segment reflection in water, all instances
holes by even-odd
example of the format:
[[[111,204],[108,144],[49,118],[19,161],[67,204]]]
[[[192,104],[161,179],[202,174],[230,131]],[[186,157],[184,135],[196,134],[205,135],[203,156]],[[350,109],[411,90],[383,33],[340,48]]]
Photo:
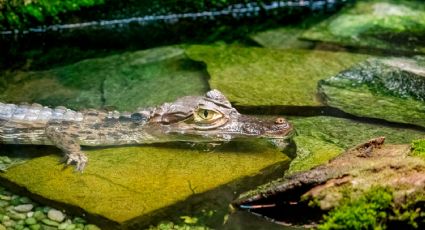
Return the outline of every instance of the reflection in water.
[[[123,27],[135,23],[141,25],[145,25],[156,22],[175,23],[182,19],[190,19],[195,20],[202,19],[213,20],[221,16],[230,16],[236,19],[247,17],[255,17],[259,15],[261,11],[270,11],[280,9],[298,7],[303,7],[314,11],[316,10],[333,9],[337,2],[343,3],[349,0],[302,0],[300,1],[276,1],[268,3],[264,3],[252,2],[244,4],[233,4],[221,10],[217,10],[198,12],[194,12],[160,15],[148,15],[140,17],[134,17],[121,19],[103,20],[69,24],[59,24],[32,28],[22,31],[23,34],[32,33],[40,33],[50,31],[58,31],[87,28],[105,28],[118,26],[119,27]],[[21,31],[15,30],[8,30],[6,31],[0,31],[0,35],[10,35],[19,33]]]

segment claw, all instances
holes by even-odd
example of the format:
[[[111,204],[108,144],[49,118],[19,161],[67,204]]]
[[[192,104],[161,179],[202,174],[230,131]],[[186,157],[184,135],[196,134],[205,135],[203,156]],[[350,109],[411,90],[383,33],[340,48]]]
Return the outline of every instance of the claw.
[[[76,170],[76,171],[81,172],[83,171],[88,161],[88,159],[84,154],[80,153],[73,153],[68,155],[67,154],[67,159],[66,163],[67,165],[71,165],[75,164]]]

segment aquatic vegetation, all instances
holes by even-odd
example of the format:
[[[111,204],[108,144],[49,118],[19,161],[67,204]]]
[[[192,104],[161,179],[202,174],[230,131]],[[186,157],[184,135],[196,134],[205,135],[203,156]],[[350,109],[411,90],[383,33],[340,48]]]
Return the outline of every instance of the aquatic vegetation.
[[[421,139],[417,140],[414,140],[412,143],[412,153],[410,153],[414,156],[418,156],[424,158],[425,158],[425,139]]]
[[[387,212],[392,208],[393,197],[391,189],[380,187],[375,187],[366,192],[358,198],[353,199],[350,197],[345,197],[340,206],[331,211],[326,215],[324,217],[324,222],[319,225],[318,229],[322,230],[337,229],[385,229],[390,213]]]
[[[61,13],[80,10],[81,8],[86,7],[102,4],[104,3],[104,0],[63,0],[59,1],[55,0],[18,0],[14,1],[0,1],[0,29],[20,29],[25,26],[26,26],[32,22],[44,22],[48,19],[57,21],[60,19],[57,16]]]

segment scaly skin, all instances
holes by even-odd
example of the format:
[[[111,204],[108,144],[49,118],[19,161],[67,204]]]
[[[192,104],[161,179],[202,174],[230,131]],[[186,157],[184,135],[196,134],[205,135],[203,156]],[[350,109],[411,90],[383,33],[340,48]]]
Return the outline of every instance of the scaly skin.
[[[204,96],[189,96],[181,98],[172,103],[166,103],[158,107],[142,109],[132,113],[114,111],[110,112],[91,110],[77,112],[63,107],[53,109],[36,104],[30,105],[18,105],[0,103],[0,143],[11,144],[54,145],[63,151],[67,160],[67,164],[76,164],[77,171],[82,171],[87,163],[88,159],[80,150],[80,146],[108,146],[165,142],[179,141],[199,143],[218,143],[251,138],[268,138],[278,143],[289,135],[292,131],[292,126],[283,118],[268,120],[242,115],[236,111],[222,93],[216,90],[211,90]]]

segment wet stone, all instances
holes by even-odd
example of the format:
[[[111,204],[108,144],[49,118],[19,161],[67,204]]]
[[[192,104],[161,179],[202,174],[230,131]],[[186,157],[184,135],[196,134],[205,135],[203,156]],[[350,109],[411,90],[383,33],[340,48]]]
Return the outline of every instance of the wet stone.
[[[24,211],[25,213],[30,211],[32,210],[34,206],[31,204],[24,204],[16,206],[14,208],[15,211],[23,213]]]
[[[52,209],[48,211],[47,215],[49,219],[57,222],[61,222],[65,219],[65,215],[60,211],[55,209]]]
[[[425,84],[425,58],[418,56],[414,58],[390,58],[370,59],[338,74],[331,78],[319,82],[319,89],[326,104],[340,109],[348,113],[363,117],[370,117],[382,119],[389,121],[425,126]]]
[[[382,49],[392,52],[396,51],[409,53],[416,52],[425,53],[425,42],[424,38],[425,30],[425,6],[422,1],[371,0],[373,1],[358,1],[353,6],[349,5],[339,13],[322,22],[308,30],[301,36],[304,39],[326,42],[353,47],[364,47]]]

